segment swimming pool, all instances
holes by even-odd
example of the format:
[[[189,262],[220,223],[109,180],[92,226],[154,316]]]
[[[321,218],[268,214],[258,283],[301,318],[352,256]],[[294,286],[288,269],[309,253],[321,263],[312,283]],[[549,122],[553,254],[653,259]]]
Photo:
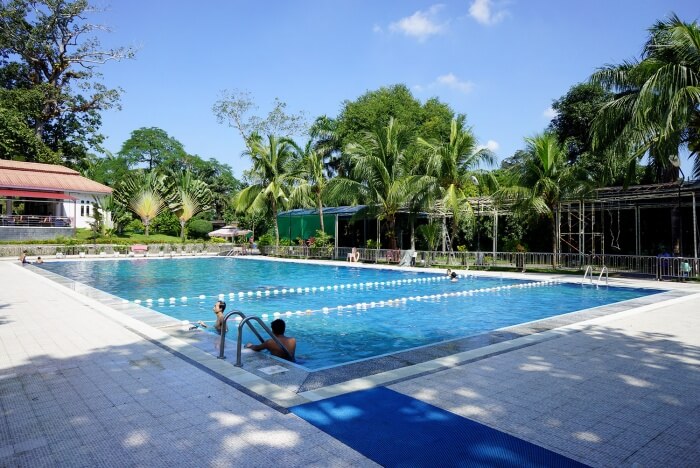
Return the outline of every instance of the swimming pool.
[[[314,370],[487,332],[496,329],[656,293],[656,290],[607,287],[597,288],[586,285],[471,276],[454,283],[437,274],[343,266],[217,257],[206,258],[113,260],[45,263],[40,267],[181,320],[212,320],[212,303],[220,297],[228,303],[227,312],[236,308],[248,315],[258,315],[268,322],[280,317],[287,321],[288,334],[298,339],[297,359],[307,369]],[[246,330],[243,340],[254,341],[253,336]],[[229,337],[235,340],[235,333],[229,332]]]

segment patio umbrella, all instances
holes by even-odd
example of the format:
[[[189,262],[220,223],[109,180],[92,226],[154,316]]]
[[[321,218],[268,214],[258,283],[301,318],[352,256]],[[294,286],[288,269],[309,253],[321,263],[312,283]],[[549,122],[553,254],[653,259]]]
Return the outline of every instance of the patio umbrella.
[[[233,226],[225,226],[207,234],[211,237],[222,237],[227,238],[229,237],[233,239],[233,237],[246,235],[251,232],[251,230],[239,229]]]

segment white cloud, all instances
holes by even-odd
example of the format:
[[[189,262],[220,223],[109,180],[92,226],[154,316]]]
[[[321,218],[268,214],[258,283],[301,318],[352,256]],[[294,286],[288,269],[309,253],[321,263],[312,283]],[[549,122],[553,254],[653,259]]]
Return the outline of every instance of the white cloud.
[[[558,115],[558,112],[555,110],[550,106],[550,107],[545,110],[544,110],[542,115],[546,118],[550,120],[554,118]]]
[[[486,149],[491,150],[489,151],[496,152],[499,148],[500,147],[499,143],[494,140],[488,140],[485,145],[479,145],[476,150]]]
[[[504,19],[508,15],[508,11],[502,8],[494,7],[492,0],[475,0],[471,5],[469,9],[469,14],[478,22],[485,25],[492,25],[497,23]]]
[[[462,81],[457,78],[453,73],[449,73],[446,75],[439,76],[436,80],[436,84],[444,86],[466,94],[472,91],[474,87],[474,83],[467,81]]]
[[[464,94],[467,94],[474,90],[475,85],[473,82],[465,80],[460,80],[457,76],[450,72],[448,74],[439,76],[432,82],[426,85],[417,84],[412,86],[415,91],[420,93],[433,90],[437,88],[446,88],[457,91]]]
[[[428,37],[444,32],[446,28],[446,24],[441,24],[436,21],[436,15],[443,7],[442,3],[431,6],[427,11],[417,11],[412,15],[391,23],[389,26],[390,31],[395,32],[399,32],[409,36],[417,38],[421,42],[425,41]]]
[[[379,25],[375,24],[373,27],[373,32],[376,33],[383,33],[383,28]]]

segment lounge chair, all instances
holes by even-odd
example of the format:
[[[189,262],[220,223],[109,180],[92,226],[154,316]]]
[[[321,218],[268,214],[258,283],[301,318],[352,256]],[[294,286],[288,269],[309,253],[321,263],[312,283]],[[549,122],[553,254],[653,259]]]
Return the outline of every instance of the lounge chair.
[[[353,247],[351,252],[347,254],[347,261],[352,262],[359,262],[360,256],[360,252],[358,251],[356,247]]]

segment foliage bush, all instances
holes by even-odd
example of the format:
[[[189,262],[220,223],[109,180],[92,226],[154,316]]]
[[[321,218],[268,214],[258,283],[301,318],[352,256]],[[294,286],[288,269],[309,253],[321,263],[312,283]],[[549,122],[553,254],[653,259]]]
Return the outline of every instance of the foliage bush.
[[[180,222],[176,216],[170,211],[164,210],[150,223],[150,232],[176,236],[180,235]]]
[[[333,239],[330,235],[321,230],[316,230],[315,241],[313,245],[315,247],[326,247],[334,244]]]
[[[207,239],[209,232],[213,231],[213,226],[211,222],[206,220],[200,219],[193,219],[188,222],[187,226],[187,230],[188,236],[194,239]]]
[[[145,228],[143,224],[140,219],[134,219],[128,223],[125,227],[125,231],[128,231],[138,233],[143,233],[145,229]]]
[[[271,233],[266,233],[259,237],[256,242],[257,242],[258,246],[265,246],[274,245],[274,237]]]

